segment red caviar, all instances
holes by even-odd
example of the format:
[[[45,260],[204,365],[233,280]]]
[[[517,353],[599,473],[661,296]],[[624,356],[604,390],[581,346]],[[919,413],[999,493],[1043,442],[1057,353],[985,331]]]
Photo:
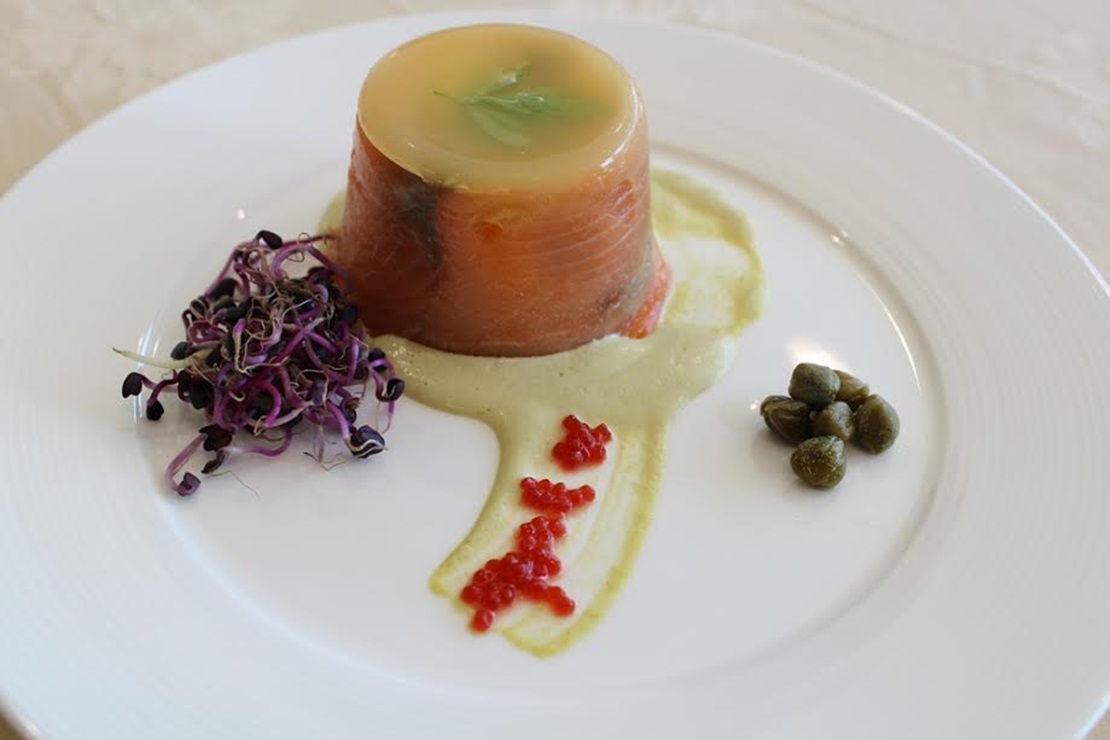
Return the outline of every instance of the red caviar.
[[[552,450],[553,457],[562,469],[570,471],[589,465],[601,464],[606,458],[606,445],[613,438],[610,430],[604,422],[593,428],[573,415],[569,415],[561,421],[565,432],[563,439],[556,443]]]
[[[470,624],[473,630],[483,632],[492,626],[496,613],[509,607],[520,598],[546,604],[558,616],[568,616],[574,613],[575,603],[562,588],[550,584],[549,579],[558,575],[563,566],[554,552],[554,542],[566,535],[566,523],[561,513],[552,517],[540,515],[519,526],[516,538],[516,548],[500,558],[492,559],[473,575],[469,583],[459,594],[462,601],[476,609]]]
[[[593,501],[596,495],[594,489],[587,484],[577,488],[569,488],[563,483],[554,483],[548,479],[537,480],[531,477],[527,477],[521,480],[522,502],[528,507],[538,511],[566,513]]]
[[[475,573],[460,593],[461,601],[475,609],[470,625],[474,631],[485,632],[493,625],[497,612],[505,610],[520,598],[547,605],[556,616],[567,617],[574,613],[576,605],[563,589],[549,582],[562,572],[562,564],[555,552],[555,543],[567,534],[565,515],[594,501],[597,493],[589,484],[572,488],[561,482],[525,477],[520,482],[522,504],[541,514],[518,526],[514,549],[499,558],[491,559]],[[592,428],[571,415],[562,420],[566,435],[553,449],[553,456],[566,470],[605,460],[605,446],[611,439],[611,432],[605,424]]]

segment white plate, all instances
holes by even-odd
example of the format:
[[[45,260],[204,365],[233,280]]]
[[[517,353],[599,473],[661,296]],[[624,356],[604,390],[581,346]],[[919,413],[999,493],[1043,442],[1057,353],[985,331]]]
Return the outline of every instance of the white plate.
[[[611,614],[585,641],[553,660],[535,660],[495,636],[468,635],[459,613],[427,590],[426,577],[471,524],[493,472],[495,446],[483,426],[406,403],[398,415],[388,455],[324,474],[302,456],[236,468],[247,487],[228,477],[209,480],[192,500],[166,494],[157,478],[182,429],[138,421],[117,390],[130,365],[109,352],[114,344],[165,352],[176,340],[177,313],[233,243],[263,226],[285,233],[309,228],[344,178],[356,93],[365,69],[378,55],[419,32],[493,17],[471,14],[395,19],[296,39],[202,70],[128,105],[64,144],[0,202],[0,230],[9,253],[0,389],[0,686],[13,711],[52,738],[467,737],[1059,737],[1081,733],[1110,691],[1108,482],[1110,309],[1106,285],[1063,234],[1015,188],[955,141],[900,106],[821,68],[728,38],[672,26],[522,14],[507,16],[579,33],[624,61],[645,91],[657,163],[693,171],[750,214],[768,275],[767,311],[742,339],[739,360],[725,380],[682,412],[671,433],[668,475],[641,559]],[[848,478],[835,493],[812,494],[791,480],[785,448],[771,442],[751,404],[782,389],[795,360],[826,359],[859,372],[900,408],[904,432],[895,449],[879,458],[852,455]]]

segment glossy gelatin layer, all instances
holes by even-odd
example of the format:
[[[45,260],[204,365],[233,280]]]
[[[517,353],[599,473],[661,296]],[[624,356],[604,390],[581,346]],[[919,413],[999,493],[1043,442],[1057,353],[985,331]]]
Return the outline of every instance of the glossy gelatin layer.
[[[514,356],[550,354],[615,332],[642,337],[654,327],[666,295],[670,275],[656,248],[649,221],[648,139],[642,100],[627,73],[610,57],[579,39],[546,29],[501,24],[456,28],[416,39],[388,54],[370,70],[361,92],[346,200],[336,258],[348,273],[349,291],[373,334],[395,334],[438,349],[464,354]]]

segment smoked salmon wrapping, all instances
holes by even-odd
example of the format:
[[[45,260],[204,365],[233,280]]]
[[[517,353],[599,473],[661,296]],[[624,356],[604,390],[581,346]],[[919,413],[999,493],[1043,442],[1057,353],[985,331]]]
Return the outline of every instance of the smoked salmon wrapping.
[[[671,275],[655,243],[650,223],[649,144],[642,104],[637,100],[634,123],[605,162],[582,173],[572,182],[511,187],[500,191],[477,192],[425,181],[392,161],[356,126],[344,212],[335,255],[346,272],[347,287],[370,333],[393,334],[452,353],[493,356],[526,356],[556,353],[614,333],[640,338],[654,329],[666,296]]]

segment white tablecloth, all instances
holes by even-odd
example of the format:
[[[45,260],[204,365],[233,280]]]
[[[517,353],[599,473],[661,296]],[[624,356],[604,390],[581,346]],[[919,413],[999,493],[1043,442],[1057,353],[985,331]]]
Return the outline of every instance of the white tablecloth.
[[[713,28],[815,60],[857,78],[925,114],[981,153],[1034,198],[1078,243],[1104,275],[1110,275],[1110,4],[1107,0],[981,0],[977,2],[894,0],[571,0],[536,2],[501,0],[480,7],[542,7],[648,16]],[[401,13],[474,7],[469,3],[435,0],[147,0],[0,0],[0,192],[4,191],[53,148],[93,120],[127,100],[192,69],[264,43],[339,24]],[[1093,731],[1091,738],[1110,740],[1110,718]]]

